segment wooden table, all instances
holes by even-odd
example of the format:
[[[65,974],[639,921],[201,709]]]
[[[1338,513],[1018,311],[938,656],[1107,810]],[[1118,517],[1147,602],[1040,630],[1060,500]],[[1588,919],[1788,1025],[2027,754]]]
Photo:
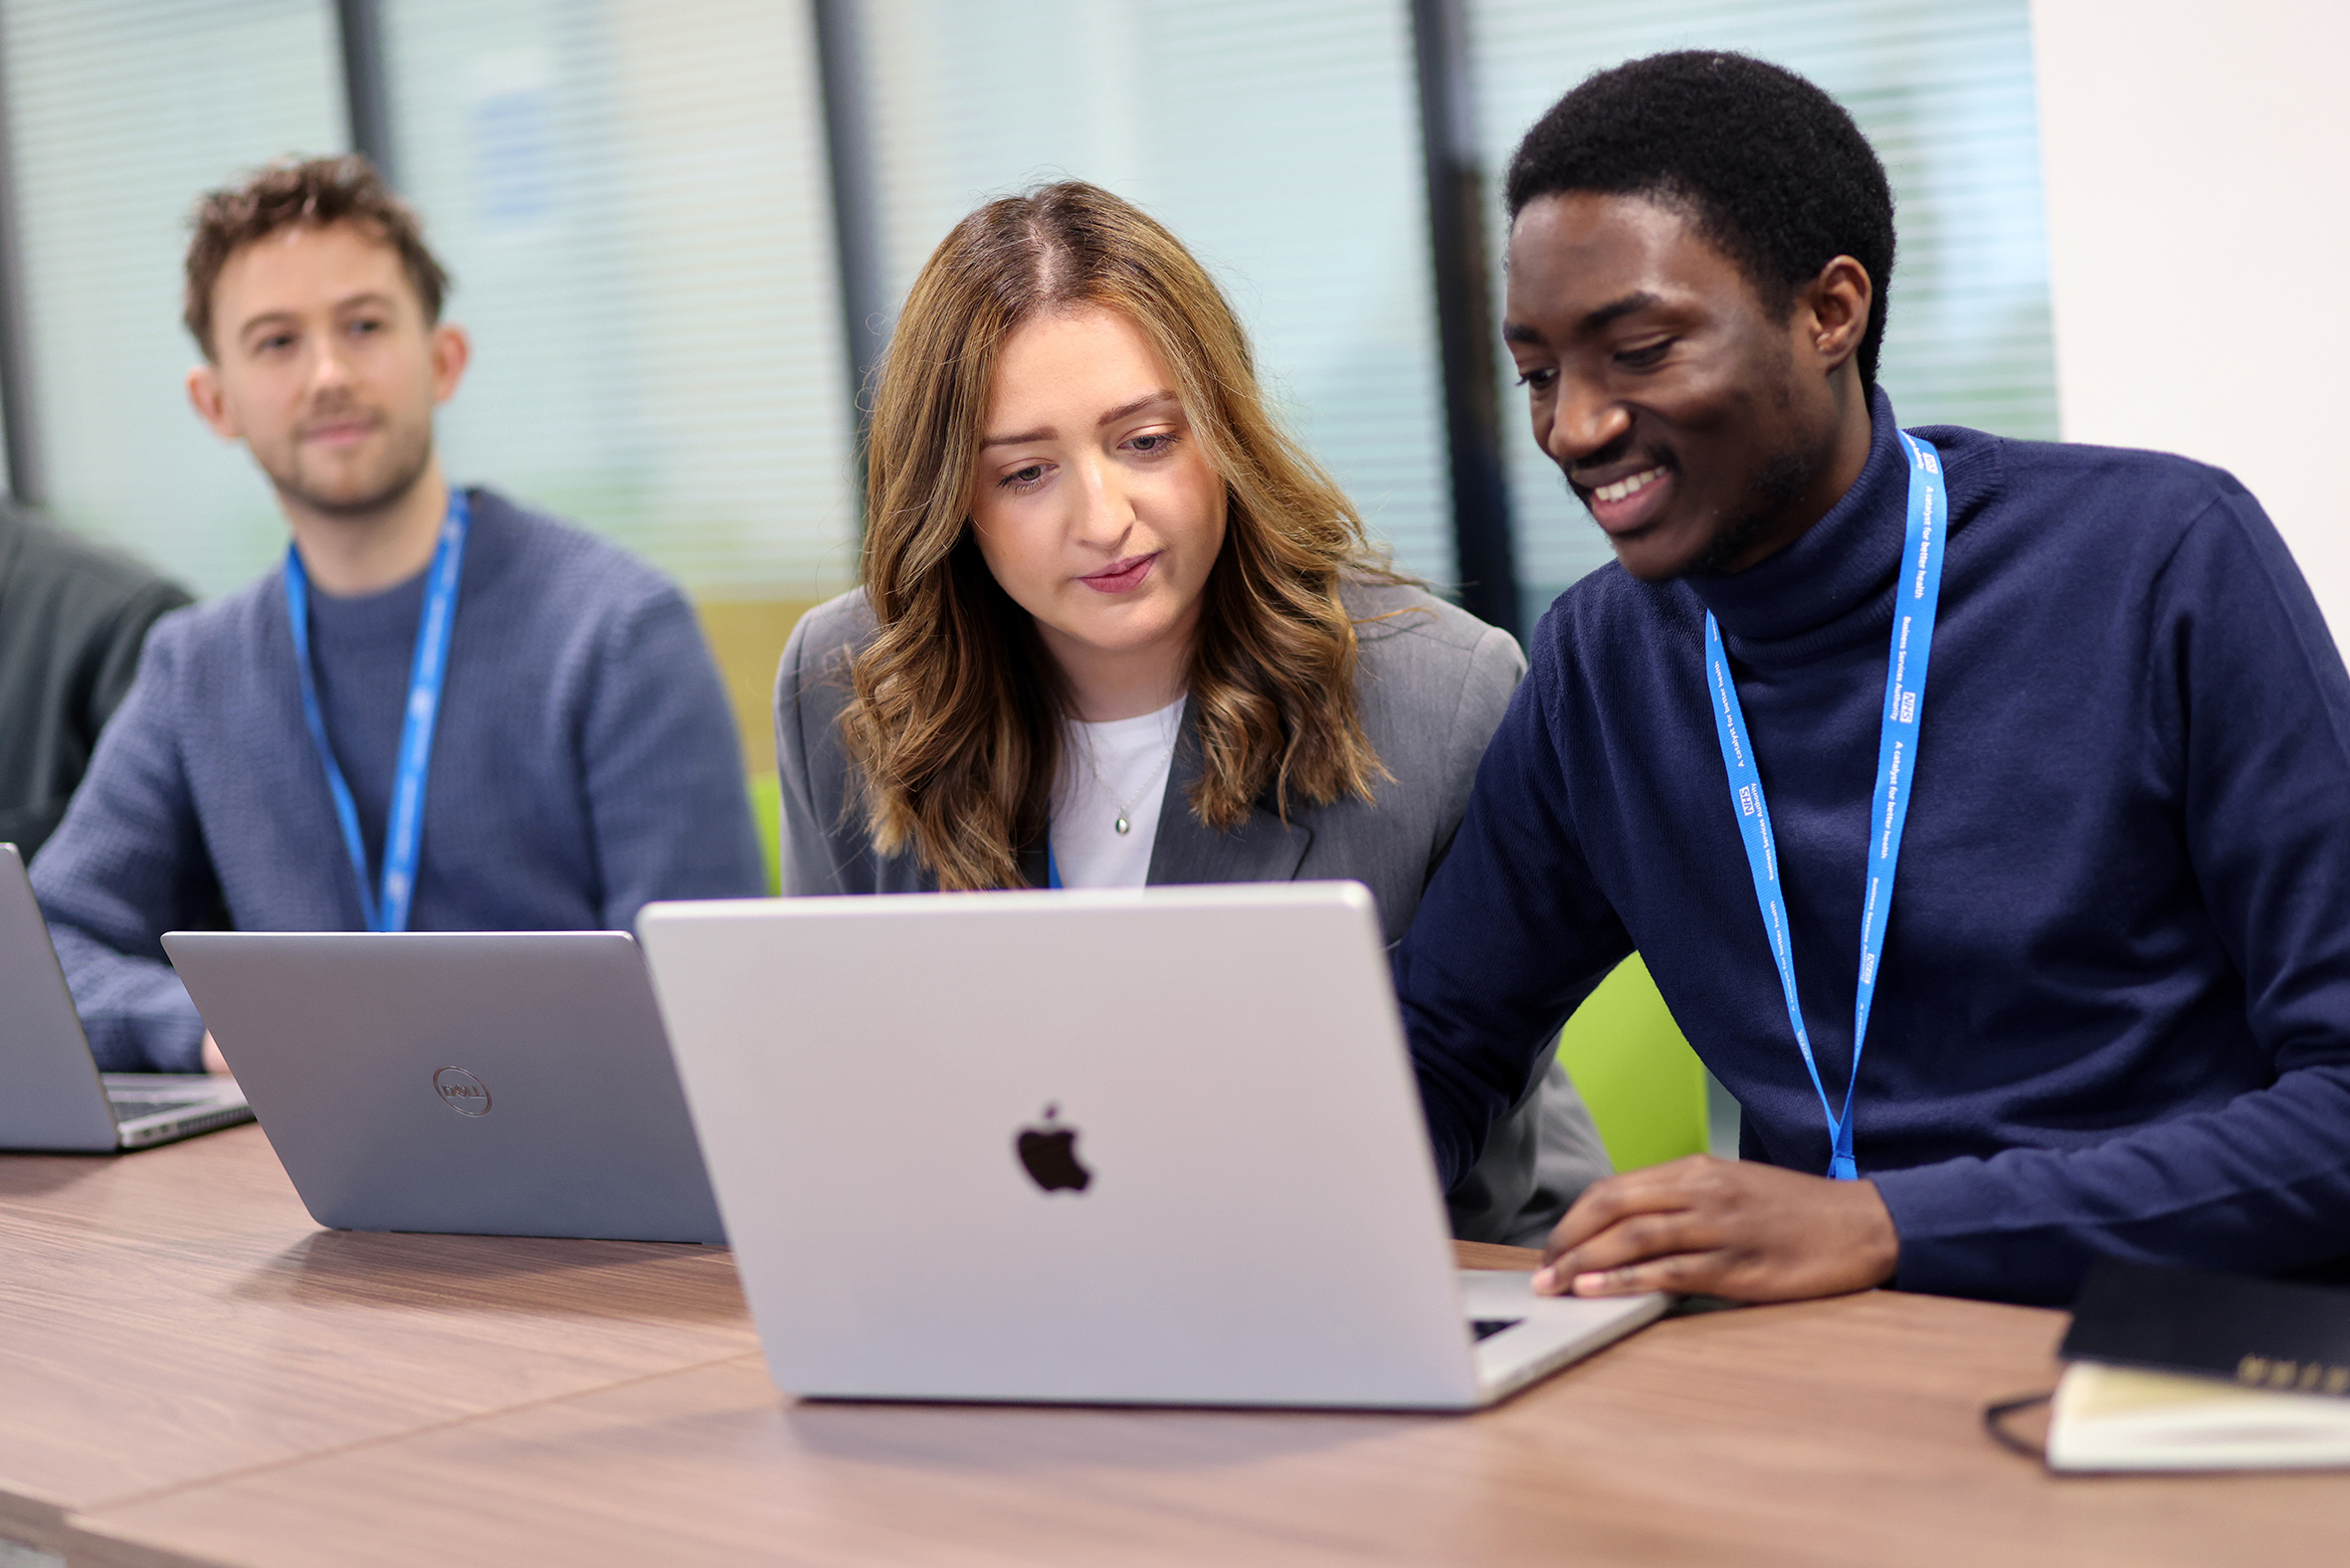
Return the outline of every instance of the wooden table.
[[[1978,1412],[1988,1400],[2050,1385],[2059,1314],[1883,1292],[1669,1320],[1486,1414],[1453,1417],[818,1405],[787,1402],[767,1382],[723,1252],[688,1248],[336,1235],[311,1228],[253,1128],[115,1161],[0,1158],[0,1533],[97,1565],[450,1565],[1228,1563],[1966,1564],[2335,1563],[2350,1553],[2350,1480],[2328,1475],[2056,1480],[1981,1437]],[[1467,1248],[1468,1262],[1523,1267],[1526,1254]]]
[[[57,1551],[70,1512],[641,1377],[738,1357],[757,1348],[725,1250],[683,1246],[374,1235],[320,1231],[306,1216],[259,1127],[250,1125],[123,1157],[0,1155],[0,1538]]]

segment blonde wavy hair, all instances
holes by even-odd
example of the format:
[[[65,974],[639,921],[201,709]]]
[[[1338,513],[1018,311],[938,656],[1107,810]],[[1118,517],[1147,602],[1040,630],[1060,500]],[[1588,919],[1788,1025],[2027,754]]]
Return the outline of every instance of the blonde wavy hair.
[[[1359,515],[1331,478],[1281,429],[1263,396],[1245,331],[1216,283],[1170,232],[1135,206],[1090,183],[1069,181],[988,203],[962,220],[932,254],[912,288],[874,387],[863,577],[879,633],[852,661],[842,737],[864,776],[859,806],[881,853],[912,849],[943,889],[1021,886],[1020,850],[1042,845],[1070,707],[1065,683],[1031,619],[994,580],[969,529],[970,501],[996,356],[1018,327],[1043,313],[1098,306],[1122,313],[1140,329],[1170,373],[1203,456],[1226,486],[1227,537],[1208,579],[1187,686],[1197,709],[1202,768],[1188,806],[1207,827],[1230,831],[1266,796],[1285,821],[1294,800],[1367,799],[1383,769],[1359,722],[1354,684],[1358,642],[1339,589],[1350,572],[1397,581],[1370,548]]]

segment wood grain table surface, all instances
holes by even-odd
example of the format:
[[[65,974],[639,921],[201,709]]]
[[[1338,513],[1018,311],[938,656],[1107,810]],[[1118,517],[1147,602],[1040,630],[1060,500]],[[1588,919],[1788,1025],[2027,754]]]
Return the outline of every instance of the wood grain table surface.
[[[2350,1480],[2336,1475],[2057,1479],[1982,1437],[1984,1403],[2052,1384],[2061,1314],[1885,1292],[1685,1317],[1657,1325],[1494,1410],[1468,1417],[802,1404],[771,1388],[722,1249],[321,1233],[302,1214],[256,1128],[115,1160],[0,1158],[0,1532],[99,1568],[446,1565],[841,1564],[1966,1564],[2338,1563],[2350,1555]],[[1526,1267],[1530,1254],[1464,1246],[1469,1266]]]
[[[248,1125],[121,1157],[0,1155],[0,1538],[53,1550],[65,1514],[196,1480],[755,1351],[756,1343],[726,1250],[669,1245],[354,1234],[319,1230],[302,1209],[260,1127]]]
[[[2053,1378],[2059,1314],[1879,1292],[1822,1302],[1706,1314],[1660,1324],[1493,1411],[1466,1417],[798,1404],[777,1395],[754,1355],[367,1445],[98,1512],[75,1562],[122,1568],[231,1563],[269,1568],[708,1565],[961,1565],[1715,1564],[1959,1565],[2340,1564],[2350,1541],[2350,1484],[2334,1477],[2055,1478],[1982,1437],[1982,1404]]]

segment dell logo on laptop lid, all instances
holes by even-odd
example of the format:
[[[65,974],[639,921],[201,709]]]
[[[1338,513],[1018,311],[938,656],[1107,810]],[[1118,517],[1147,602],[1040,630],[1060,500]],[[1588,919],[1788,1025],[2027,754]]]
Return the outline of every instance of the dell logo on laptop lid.
[[[490,1095],[485,1083],[473,1074],[460,1068],[448,1067],[439,1071],[434,1078],[435,1087],[443,1101],[462,1114],[476,1117],[488,1114],[491,1107]]]
[[[1088,1187],[1092,1173],[1076,1156],[1077,1130],[1058,1120],[1058,1103],[1051,1103],[1046,1107],[1043,1121],[1023,1128],[1014,1140],[1018,1160],[1041,1189],[1049,1193],[1061,1190],[1082,1192]]]

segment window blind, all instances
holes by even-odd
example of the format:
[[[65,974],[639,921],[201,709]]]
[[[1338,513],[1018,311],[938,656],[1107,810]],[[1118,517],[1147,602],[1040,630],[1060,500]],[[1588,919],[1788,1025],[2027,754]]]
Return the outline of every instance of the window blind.
[[[2028,0],[1982,0],[1966,6],[1898,0],[1657,0],[1636,6],[1592,0],[1470,0],[1471,44],[1479,99],[1479,137],[1495,191],[1493,249],[1497,261],[1505,245],[1497,192],[1516,140],[1556,98],[1593,71],[1668,48],[1738,49],[1795,70],[1838,98],[1874,145],[1895,190],[1898,243],[1880,376],[1903,424],[1958,423],[2024,438],[2055,439],[2057,423]],[[1510,389],[1503,402],[1521,578],[1539,605],[1612,555],[1606,541],[1530,438],[1522,392]]]
[[[13,159],[35,437],[44,483],[57,520],[129,547],[206,594],[251,578],[284,549],[286,533],[266,484],[242,448],[221,444],[188,409],[183,376],[199,354],[179,324],[186,218],[198,195],[279,154],[341,150],[345,135],[330,9],[311,0],[10,0],[0,15],[0,78]]]
[[[1085,177],[1140,203],[1166,224],[1215,272],[1250,327],[1263,370],[1291,425],[1339,481],[1405,569],[1445,581],[1455,570],[1408,7],[1341,0],[1288,0],[1277,6],[1219,0],[1150,8],[1129,0],[876,0],[864,13],[882,240],[892,299],[900,300],[923,262],[955,222],[983,199],[1056,177]]]
[[[477,353],[466,384],[441,416],[442,449],[454,479],[482,483],[596,528],[664,566],[703,598],[808,599],[836,593],[855,579],[858,535],[848,395],[840,345],[821,111],[808,8],[753,0],[700,0],[686,8],[640,0],[525,0],[489,7],[462,0],[388,0],[383,14],[396,165],[456,283],[448,316],[470,328]]]

